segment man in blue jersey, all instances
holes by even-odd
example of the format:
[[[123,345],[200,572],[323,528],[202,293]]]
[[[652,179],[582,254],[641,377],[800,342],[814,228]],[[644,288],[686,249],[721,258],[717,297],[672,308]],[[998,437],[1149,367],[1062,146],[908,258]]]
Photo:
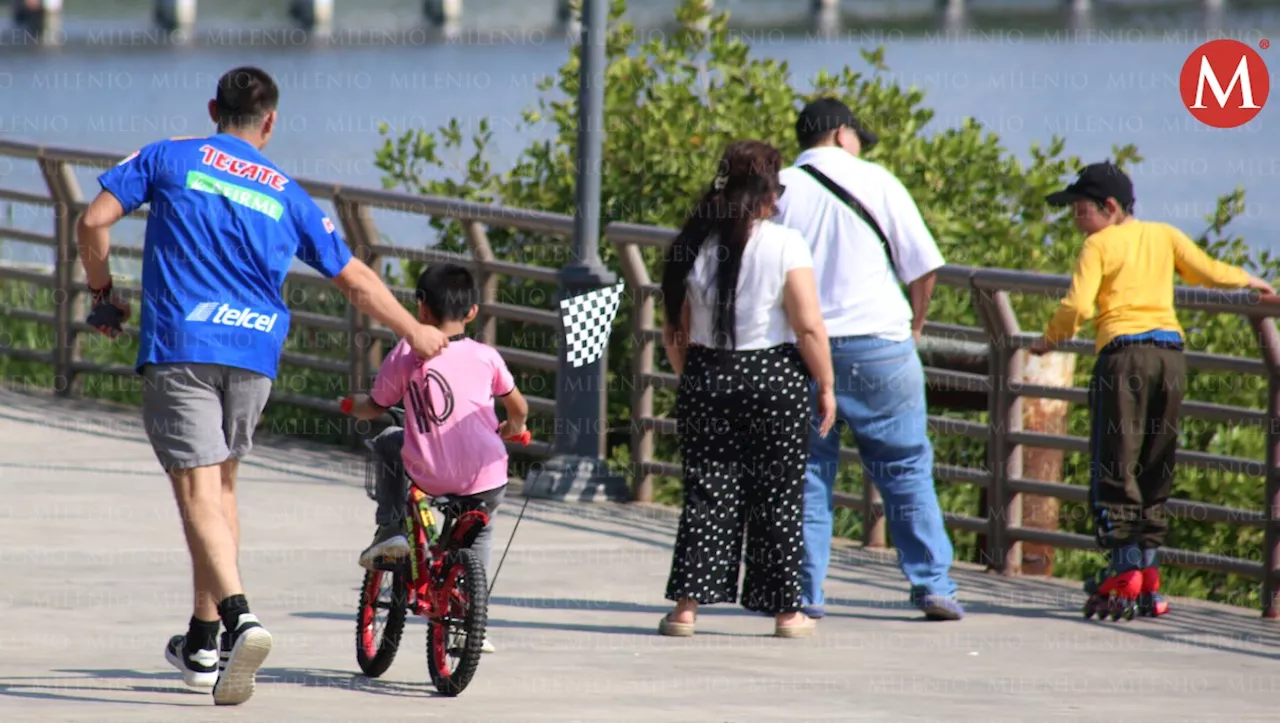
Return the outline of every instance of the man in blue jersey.
[[[438,329],[417,322],[366,264],[354,258],[333,224],[308,194],[261,153],[275,129],[279,91],[271,76],[256,68],[242,66],[223,75],[208,110],[218,132],[203,138],[174,138],[147,145],[98,178],[102,190],[80,218],[77,229],[81,256],[96,310],[115,306],[127,319],[130,307],[113,292],[108,257],[110,225],[149,202],[144,248],[138,371],[144,380],[143,420],[155,454],[171,479],[193,563],[195,603],[187,634],[172,636],[165,657],[182,672],[187,685],[212,691],[215,704],[240,704],[252,696],[257,671],[271,648],[271,636],[249,609],[238,571],[239,528],[235,491],[238,463],[252,447],[253,434],[269,396],[291,319],[281,291],[293,258],[298,258],[334,282],[355,306],[389,327],[425,359],[437,354],[449,341]],[[114,337],[117,330],[98,327]]]

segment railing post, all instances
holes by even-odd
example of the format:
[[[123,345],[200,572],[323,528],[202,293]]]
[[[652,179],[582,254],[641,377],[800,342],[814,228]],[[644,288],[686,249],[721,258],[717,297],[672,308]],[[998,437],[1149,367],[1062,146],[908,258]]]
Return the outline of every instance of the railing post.
[[[62,0],[16,0],[13,4],[13,25],[21,30],[35,36],[39,43],[60,44],[65,40],[65,35],[62,31]]]
[[[647,290],[651,282],[642,254],[636,245],[627,243],[618,244],[619,257],[633,300],[632,334],[633,338],[632,377],[631,456],[633,472],[632,499],[639,502],[651,502],[653,497],[653,476],[648,467],[653,458],[655,432],[651,425],[644,421],[654,416],[654,390],[649,378],[655,371],[654,361],[655,345],[651,332],[655,331],[656,304],[654,295]]]
[[[197,0],[156,0],[153,16],[154,21],[159,28],[168,32],[177,34],[184,39],[189,36],[195,24],[197,16]]]
[[[373,368],[378,365],[380,353],[372,335],[372,323],[370,317],[362,312],[353,304],[348,304],[349,365],[348,394],[366,392],[371,381]],[[379,260],[372,248],[378,236],[376,227],[366,208],[358,202],[349,200],[339,193],[334,197],[333,202],[347,242],[354,256],[367,264],[377,274],[381,275]],[[356,426],[357,420],[348,420],[348,435],[353,446],[359,444],[360,436]]]
[[[497,344],[496,317],[484,311],[487,306],[497,302],[498,276],[490,271],[488,265],[496,259],[484,227],[479,221],[467,220],[462,222],[473,257],[478,263],[477,282],[481,291],[481,311],[477,316],[476,322],[480,330],[478,340],[492,346]]]
[[[73,317],[78,309],[79,291],[77,287],[78,246],[75,236],[76,205],[81,201],[80,189],[73,172],[65,163],[41,157],[38,162],[49,191],[55,202],[55,228],[56,250],[53,297],[55,322],[53,359],[55,392],[62,396],[73,396],[75,388],[75,376],[74,364],[80,359],[76,332],[72,327]]]
[[[1068,352],[1054,352],[1038,357],[1023,356],[1022,375],[1012,381],[1048,386],[1071,387],[1076,364],[1076,354]],[[1061,435],[1067,433],[1070,402],[1047,398],[1023,397],[1022,402],[1022,429],[1029,432]],[[1046,482],[1062,482],[1065,453],[1061,450],[1027,445],[1023,448],[1021,476]],[[1021,498],[1021,523],[1024,528],[1055,531],[1059,529],[1060,500],[1053,497],[1027,494]],[[1055,546],[1043,543],[1022,542],[1021,547],[1022,574],[1052,576],[1056,553]]]
[[[1263,546],[1262,617],[1268,619],[1280,618],[1280,610],[1277,605],[1280,594],[1280,572],[1277,568],[1280,563],[1280,336],[1277,332],[1274,319],[1253,317],[1249,320],[1257,333],[1264,363],[1268,370],[1268,423],[1265,432],[1266,444],[1265,508],[1266,512],[1266,523]]]
[[[988,523],[987,562],[991,569],[1006,575],[1018,575],[1021,568],[1021,546],[1010,536],[1010,528],[1021,525],[1021,496],[1009,490],[1007,482],[1011,478],[1021,476],[1021,447],[1009,441],[1009,433],[1022,430],[1021,400],[1011,389],[1010,381],[1021,377],[1021,353],[1014,342],[1019,326],[1007,293],[1002,291],[993,293],[973,288],[973,301],[989,340],[991,392],[989,406],[990,441],[988,445],[988,463],[990,481],[986,514]]]
[[[334,0],[292,0],[289,7],[289,15],[304,28],[322,35],[329,33],[332,29],[334,13]]]

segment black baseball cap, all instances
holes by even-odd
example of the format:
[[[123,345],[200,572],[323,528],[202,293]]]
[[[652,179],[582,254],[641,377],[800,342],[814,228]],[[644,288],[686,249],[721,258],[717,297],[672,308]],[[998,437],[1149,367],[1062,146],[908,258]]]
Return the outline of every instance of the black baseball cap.
[[[797,117],[796,128],[797,139],[803,147],[807,145],[806,140],[816,135],[842,127],[848,127],[855,132],[863,149],[869,149],[879,141],[878,136],[868,130],[860,123],[847,105],[835,98],[821,98],[806,105]]]
[[[1087,200],[1102,202],[1109,198],[1114,198],[1123,209],[1130,211],[1135,201],[1133,185],[1129,177],[1119,168],[1109,161],[1089,165],[1080,171],[1078,178],[1065,189],[1048,195],[1045,199],[1053,206],[1065,206],[1079,200]]]

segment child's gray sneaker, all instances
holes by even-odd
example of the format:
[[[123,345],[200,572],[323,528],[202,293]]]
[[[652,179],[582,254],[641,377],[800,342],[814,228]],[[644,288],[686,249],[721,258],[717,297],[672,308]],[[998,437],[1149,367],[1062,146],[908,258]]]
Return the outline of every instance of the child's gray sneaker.
[[[381,563],[403,559],[409,555],[410,547],[401,527],[396,525],[383,525],[378,528],[372,543],[360,554],[359,565],[373,571]]]

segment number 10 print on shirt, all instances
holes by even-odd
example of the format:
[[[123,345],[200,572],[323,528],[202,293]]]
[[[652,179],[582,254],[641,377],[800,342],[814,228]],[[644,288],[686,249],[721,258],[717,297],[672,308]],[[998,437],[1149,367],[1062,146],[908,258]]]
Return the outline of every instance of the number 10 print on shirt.
[[[426,432],[434,425],[441,425],[450,417],[454,409],[454,396],[451,388],[444,376],[437,371],[428,369],[424,378],[411,380],[408,392],[412,398],[414,414],[420,432]],[[434,386],[435,395],[431,394]]]

